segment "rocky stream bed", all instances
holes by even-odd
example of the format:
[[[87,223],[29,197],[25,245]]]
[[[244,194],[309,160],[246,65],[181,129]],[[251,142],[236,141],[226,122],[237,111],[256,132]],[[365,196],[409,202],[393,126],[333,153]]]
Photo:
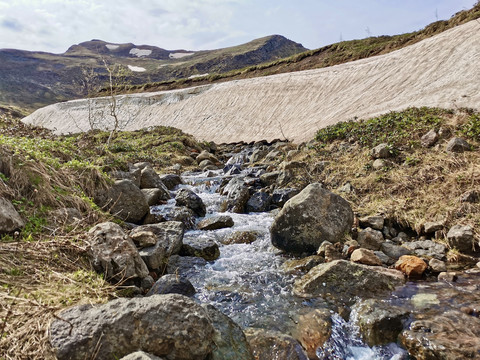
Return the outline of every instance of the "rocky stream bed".
[[[443,359],[480,358],[480,269],[474,262],[455,270],[446,260],[447,245],[435,241],[435,233],[441,225],[430,224],[423,237],[412,237],[412,229],[404,229],[380,216],[357,219],[346,200],[315,183],[301,190],[277,186],[286,174],[281,171],[267,171],[267,166],[252,166],[261,150],[264,157],[267,149],[247,145],[221,165],[213,154],[205,152],[196,157],[201,171],[158,177],[147,164],[135,164],[128,173],[117,173],[117,181],[101,202],[114,198],[115,187],[130,195],[123,201],[115,201],[113,213],[127,213],[132,226],[128,232],[113,223],[100,224],[90,230],[91,252],[94,266],[112,281],[123,281],[135,297],[115,300],[103,305],[83,305],[61,312],[50,327],[51,342],[59,359],[83,359],[87,357],[135,359],[380,359]],[[450,229],[448,239],[460,248],[473,239],[471,229],[459,226]]]

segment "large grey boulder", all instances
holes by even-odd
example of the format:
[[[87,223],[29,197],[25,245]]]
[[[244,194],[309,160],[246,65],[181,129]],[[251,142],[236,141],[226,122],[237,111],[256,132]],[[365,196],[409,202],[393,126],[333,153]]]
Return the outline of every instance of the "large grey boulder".
[[[276,217],[271,227],[270,232],[273,245],[278,248],[291,253],[309,253],[314,254],[323,241],[327,241],[334,243],[343,241],[344,237],[351,229],[353,222],[353,212],[348,202],[341,197],[323,188],[321,184],[315,183],[308,186],[297,195],[290,199]]]
[[[221,211],[229,211],[235,213],[244,213],[246,205],[250,197],[250,193],[243,179],[236,177],[229,181],[222,191],[222,195],[227,195],[227,199],[223,205]]]
[[[171,293],[179,294],[190,297],[194,296],[196,292],[195,288],[193,286],[189,280],[183,277],[173,274],[166,274],[156,281],[155,283],[145,296],[151,296],[157,294],[173,294]]]
[[[290,336],[276,331],[266,330],[261,329],[247,328],[245,334],[252,350],[255,360],[277,359],[288,360],[308,360],[308,356],[297,340]]]
[[[141,171],[140,188],[144,189],[149,188],[157,188],[161,190],[164,194],[164,199],[162,200],[167,200],[171,198],[168,190],[161,180],[160,176],[156,172],[151,166],[145,166]]]
[[[191,299],[178,294],[167,294],[144,298],[122,299],[114,300],[106,304],[97,306],[87,305],[76,306],[60,313],[50,326],[50,341],[55,351],[58,360],[111,359],[119,358],[140,350],[152,355],[169,359],[194,360],[205,359],[214,347],[213,338],[215,333],[209,316],[203,308]]]
[[[159,205],[164,199],[164,195],[163,191],[157,188],[147,188],[145,189],[141,189],[142,193],[144,194],[146,199],[149,206]]]
[[[183,244],[184,226],[181,222],[169,221],[170,222],[140,226],[132,230],[130,234],[134,237],[137,232],[149,231],[156,235],[156,245],[142,248],[139,252],[140,255],[150,270],[156,270],[162,267],[165,267],[169,256],[175,255],[179,253]]]
[[[209,316],[215,331],[214,338],[215,348],[210,356],[209,360],[224,360],[228,359],[241,360],[254,360],[249,344],[243,331],[235,322],[211,305],[202,305]]]
[[[177,194],[175,198],[177,206],[185,206],[192,210],[196,215],[201,217],[205,216],[206,212],[206,207],[201,198],[196,194],[192,191],[187,189],[180,189]]]
[[[400,271],[374,266],[363,265],[343,260],[336,260],[331,262],[319,265],[310,270],[306,275],[296,281],[294,287],[294,292],[297,296],[310,298],[311,297],[318,297],[331,298],[335,300],[340,300],[348,304],[353,303],[355,297],[368,298],[388,294],[397,287],[405,283],[404,275]]]
[[[180,176],[176,174],[167,174],[163,175],[160,175],[160,179],[165,186],[166,186],[168,190],[172,190],[177,186],[183,183],[183,182]]]
[[[23,228],[25,224],[18,212],[16,210],[11,202],[0,196],[0,234],[13,232],[14,231]]]
[[[264,212],[268,210],[270,206],[271,202],[271,196],[265,192],[261,191],[259,191],[250,196],[249,200],[247,201],[246,208],[246,212]]]
[[[109,188],[105,192],[97,191],[94,200],[97,205],[108,211],[113,215],[125,221],[135,223],[140,223],[142,219],[149,211],[149,206],[145,197],[141,190],[132,182],[129,180],[118,180]]]
[[[475,249],[475,245],[477,245],[477,249],[479,244],[475,244],[474,239],[473,230],[471,226],[467,225],[464,226],[460,225],[454,225],[447,234],[447,238],[450,246],[457,249],[462,252],[467,253],[472,253]]]
[[[140,256],[132,240],[127,236],[119,225],[111,222],[105,222],[97,225],[88,231],[90,245],[89,250],[95,270],[104,273],[107,280],[118,282],[128,279],[142,279],[148,276],[149,273],[146,265]]]

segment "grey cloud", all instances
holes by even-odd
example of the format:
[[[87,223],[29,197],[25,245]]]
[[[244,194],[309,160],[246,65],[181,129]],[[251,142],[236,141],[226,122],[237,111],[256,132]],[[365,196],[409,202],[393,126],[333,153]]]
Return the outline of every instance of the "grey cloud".
[[[8,19],[4,19],[0,22],[0,26],[16,32],[20,32],[23,31],[24,28],[20,22],[19,22],[15,19],[11,19],[6,18]]]

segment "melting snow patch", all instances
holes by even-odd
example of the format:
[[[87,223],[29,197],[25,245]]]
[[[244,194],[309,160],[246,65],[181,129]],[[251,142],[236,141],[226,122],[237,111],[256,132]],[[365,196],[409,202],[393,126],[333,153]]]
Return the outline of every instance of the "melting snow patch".
[[[144,49],[132,48],[129,52],[129,54],[134,55],[138,57],[142,57],[149,56],[152,52],[152,50]]]
[[[119,48],[119,45],[109,44],[104,45],[110,50],[115,50]]]
[[[146,70],[145,68],[136,66],[128,65],[128,67],[131,71],[136,72],[145,72]]]
[[[170,53],[169,56],[170,59],[178,59],[188,56],[195,54],[193,53]]]

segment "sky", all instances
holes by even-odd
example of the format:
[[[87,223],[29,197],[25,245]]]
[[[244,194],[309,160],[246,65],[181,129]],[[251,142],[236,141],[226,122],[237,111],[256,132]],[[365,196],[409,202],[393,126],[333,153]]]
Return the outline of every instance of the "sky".
[[[0,48],[6,48],[63,53],[72,45],[93,39],[98,39],[113,43],[133,43],[137,45],[152,45],[167,49],[206,50],[238,45],[263,36],[278,34],[300,43],[311,50],[342,40],[364,38],[368,36],[393,35],[418,30],[435,21],[449,18],[458,11],[471,8],[478,0],[254,0],[33,0],[0,0]]]

